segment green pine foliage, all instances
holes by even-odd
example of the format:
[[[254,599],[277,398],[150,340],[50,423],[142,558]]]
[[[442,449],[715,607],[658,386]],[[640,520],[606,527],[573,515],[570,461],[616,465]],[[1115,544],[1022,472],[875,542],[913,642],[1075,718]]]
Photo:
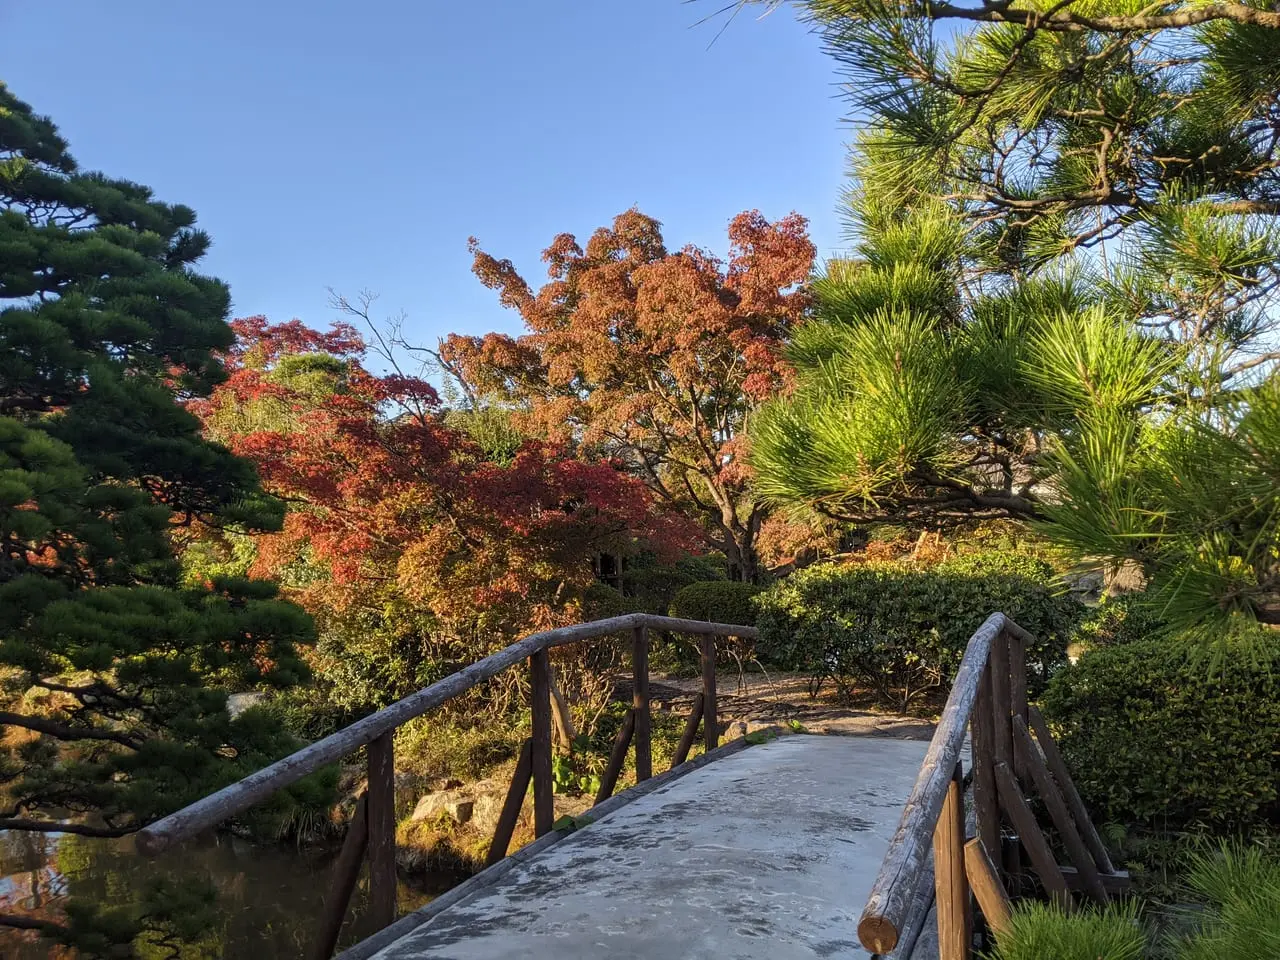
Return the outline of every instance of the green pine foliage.
[[[1105,569],[1138,566],[1151,584],[1148,602],[1174,633],[1201,639],[1218,636],[1236,620],[1280,624],[1280,567],[1276,465],[1280,296],[1280,151],[1273,114],[1280,91],[1280,17],[1245,6],[1179,2],[1158,11],[1129,0],[1093,0],[1047,9],[1031,4],[886,4],[878,0],[797,0],[847,79],[846,92],[867,122],[854,147],[848,207],[852,254],[813,282],[816,310],[792,348],[798,387],[755,418],[752,454],[764,496],[851,520],[922,519],[942,523],[995,514],[1031,520],[1072,559]]]
[[[1265,856],[1260,849],[1225,846],[1214,852],[1197,854],[1192,860],[1187,883],[1209,909],[1209,914],[1197,931],[1179,944],[1175,954],[1178,960],[1218,960],[1227,956],[1237,960],[1270,960],[1280,954],[1280,861]]]
[[[1280,861],[1267,857],[1260,849],[1226,845],[1212,852],[1192,854],[1186,879],[1192,897],[1203,905],[1186,932],[1171,934],[1157,945],[1157,938],[1146,931],[1135,901],[1112,905],[1104,909],[1091,908],[1065,913],[1058,906],[1032,902],[1016,904],[1010,929],[999,937],[995,948],[986,955],[991,960],[1138,960],[1159,957],[1175,960],[1270,960],[1280,953]]]
[[[990,960],[1143,960],[1147,955],[1148,941],[1132,902],[1108,907],[1104,910],[1086,909],[1067,914],[1060,907],[1036,902],[1025,902],[1017,905],[1013,913],[1011,929],[999,937],[996,948],[987,955]]]
[[[274,586],[229,575],[185,584],[174,547],[183,532],[204,522],[266,528],[280,523],[281,510],[262,495],[251,467],[205,439],[184,402],[205,395],[223,374],[217,355],[231,344],[226,286],[194,269],[210,244],[188,207],[157,202],[146,187],[79,170],[54,126],[0,85],[0,686],[4,689],[1,828],[56,831],[58,819],[71,816],[82,833],[124,834],[256,768],[290,746],[279,725],[253,709],[232,721],[225,708],[229,691],[294,686],[307,676],[295,646],[313,639],[312,622],[298,608],[277,598]]]

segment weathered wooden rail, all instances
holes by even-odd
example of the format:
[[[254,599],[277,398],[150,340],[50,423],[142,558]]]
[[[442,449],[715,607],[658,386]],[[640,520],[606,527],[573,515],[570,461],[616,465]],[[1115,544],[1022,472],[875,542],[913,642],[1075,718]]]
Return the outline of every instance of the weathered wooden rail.
[[[1022,847],[1044,892],[1071,910],[1073,887],[1100,903],[1127,885],[1127,875],[1115,870],[1042,717],[1028,702],[1026,648],[1033,638],[1002,613],[993,613],[971,637],[928,751],[859,922],[859,939],[872,954],[908,958],[932,904],[936,907],[940,960],[967,960],[972,956],[974,926],[979,915],[997,936],[1010,920],[1010,890]],[[1027,798],[1025,784],[1034,787],[1074,868],[1060,866]],[[975,837],[966,836],[962,751],[969,732]],[[933,866],[933,896],[927,888],[930,856]]]
[[[521,662],[529,661],[531,696],[531,736],[523,745],[487,857],[489,864],[505,858],[531,781],[535,832],[539,838],[553,829],[552,733],[552,678],[548,650],[577,642],[620,634],[630,636],[633,673],[633,702],[613,749],[596,802],[606,800],[613,792],[629,749],[634,745],[637,780],[652,777],[648,654],[650,630],[700,636],[703,686],[672,765],[686,761],[701,720],[706,750],[715,749],[718,739],[715,637],[756,638],[755,628],[642,614],[633,614],[535,633],[146,827],[136,834],[137,849],[150,857],[242,813],[313,772],[365,748],[368,785],[360,797],[344,844],[333,869],[326,913],[310,954],[316,960],[331,958],[364,859],[370,864],[370,913],[379,930],[396,920],[396,892],[393,734],[398,727],[437,708]]]

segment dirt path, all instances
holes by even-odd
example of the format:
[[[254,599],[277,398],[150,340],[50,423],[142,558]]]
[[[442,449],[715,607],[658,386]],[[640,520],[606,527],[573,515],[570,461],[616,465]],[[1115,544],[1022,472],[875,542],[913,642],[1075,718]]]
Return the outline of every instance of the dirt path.
[[[808,679],[802,675],[723,672],[717,678],[718,704],[722,723],[726,726],[746,724],[747,730],[797,720],[808,732],[850,736],[875,736],[917,740],[928,740],[936,725],[930,720],[902,715],[839,699],[829,686],[816,696],[811,696]],[[701,689],[700,678],[656,677],[650,681],[650,696],[655,706],[687,713],[694,697]]]

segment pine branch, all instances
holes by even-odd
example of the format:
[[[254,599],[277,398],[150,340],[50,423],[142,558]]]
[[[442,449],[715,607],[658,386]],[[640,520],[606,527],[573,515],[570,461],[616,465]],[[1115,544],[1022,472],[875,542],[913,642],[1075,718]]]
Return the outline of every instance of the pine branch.
[[[54,938],[66,938],[71,936],[72,931],[66,926],[49,921],[16,915],[0,914],[0,927],[7,927],[15,929],[37,931],[46,936]]]
[[[1133,33],[1186,28],[1220,20],[1280,30],[1280,13],[1231,2],[1220,2],[1201,6],[1185,7],[1173,13],[1132,15],[1090,16],[1066,9],[1047,14],[1040,11],[1013,8],[1001,5],[988,5],[975,9],[946,4],[930,4],[914,9],[904,7],[900,12],[905,17],[913,19],[946,20],[950,19],[987,23],[1011,23],[1029,28],[1061,32],[1094,31],[1112,33]],[[837,9],[848,4],[837,4]]]
[[[1202,206],[1214,213],[1226,216],[1233,215],[1280,215],[1280,200],[1264,200],[1257,199],[1253,200],[1220,201],[1207,203]]]
[[[1222,374],[1220,379],[1223,383],[1228,382],[1244,372],[1275,361],[1280,361],[1280,351],[1268,351],[1227,368]]]
[[[121,732],[89,727],[79,727],[60,723],[43,717],[23,715],[0,711],[0,726],[16,726],[55,737],[61,740],[98,740],[115,742],[135,750],[140,748],[143,740]]]

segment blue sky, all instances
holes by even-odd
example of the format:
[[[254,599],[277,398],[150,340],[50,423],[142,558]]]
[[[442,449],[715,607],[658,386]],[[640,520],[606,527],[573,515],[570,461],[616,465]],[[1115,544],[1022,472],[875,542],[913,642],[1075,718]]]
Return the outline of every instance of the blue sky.
[[[231,283],[236,315],[260,314],[322,326],[334,317],[325,288],[377,291],[380,314],[406,313],[409,336],[426,343],[449,331],[515,330],[518,324],[470,274],[466,238],[475,234],[492,254],[513,258],[531,280],[542,277],[539,252],[561,230],[584,235],[633,204],[663,221],[669,246],[693,242],[722,253],[727,220],[752,207],[773,218],[795,209],[811,218],[814,240],[825,255],[842,245],[837,198],[843,179],[847,131],[833,71],[816,38],[785,9],[763,19],[742,15],[712,44],[721,23],[695,25],[723,0],[495,0],[482,4],[436,0],[219,0],[0,0],[0,74],[14,93],[57,121],[82,166],[146,183],[163,199],[193,205],[215,242],[205,268]]]

